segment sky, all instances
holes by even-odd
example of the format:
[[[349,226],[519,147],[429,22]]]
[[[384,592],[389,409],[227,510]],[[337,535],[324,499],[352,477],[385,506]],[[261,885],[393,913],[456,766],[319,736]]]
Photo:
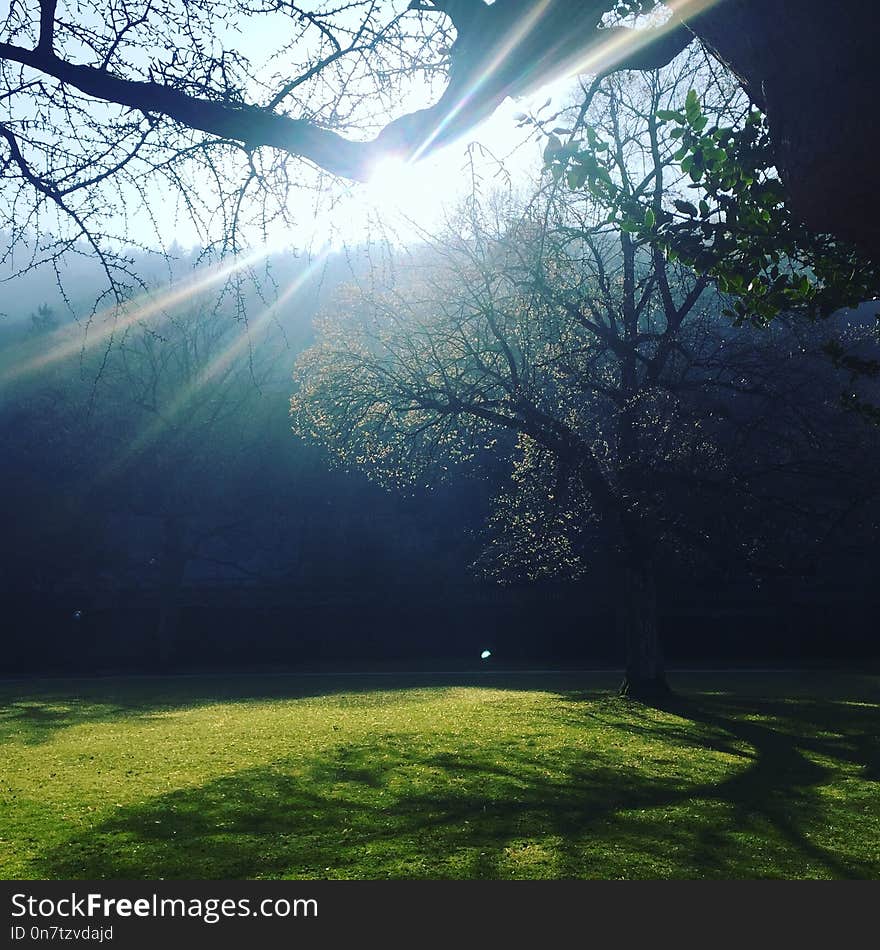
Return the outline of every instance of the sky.
[[[541,143],[529,137],[530,127],[518,128],[515,113],[531,111],[552,95],[561,104],[573,82],[567,79],[520,102],[505,102],[494,115],[464,138],[411,166],[379,166],[374,180],[365,184],[341,182],[324,175],[318,190],[296,186],[317,177],[309,173],[296,176],[296,161],[291,166],[293,185],[287,196],[288,219],[296,223],[290,228],[275,226],[267,236],[272,245],[312,249],[360,242],[375,230],[377,221],[402,241],[416,239],[420,231],[434,228],[443,217],[444,209],[459,202],[469,192],[475,174],[484,187],[503,183],[504,177],[498,174],[501,160],[513,180],[535,176],[540,164]],[[162,193],[147,214],[136,210],[137,201],[133,199],[124,226],[109,228],[139,244],[189,247],[206,243],[204,231],[200,234],[183,209],[181,197]],[[220,25],[222,44],[273,70],[279,68],[268,52],[283,46],[290,20],[276,14],[245,17],[234,30]],[[90,16],[96,29],[101,27],[94,10],[69,0],[59,0],[58,15],[87,27]],[[413,111],[431,104],[426,92],[413,82],[398,105],[404,111]],[[0,0],[0,25],[9,16],[10,0]],[[64,55],[77,61],[84,53],[65,47]],[[36,2],[24,9],[37,10]]]
[[[499,173],[499,160],[512,180],[528,181],[538,173],[542,143],[531,137],[532,126],[519,127],[514,115],[534,110],[550,96],[554,110],[568,103],[576,80],[566,79],[539,90],[526,100],[504,102],[495,114],[461,140],[411,166],[380,166],[373,181],[363,184],[348,184],[324,176],[316,189],[305,184],[317,179],[311,172],[296,173],[296,160],[290,168],[291,187],[283,199],[288,223],[272,225],[266,239],[275,247],[293,247],[310,250],[359,242],[376,230],[377,221],[402,241],[418,238],[419,233],[435,228],[443,218],[445,209],[460,202],[470,189],[475,176],[485,188],[506,181]],[[264,89],[278,88],[279,74],[285,75],[291,56],[304,63],[299,46],[285,47],[294,38],[298,21],[287,14],[240,15],[211,25],[210,37],[226,49],[237,51],[258,66],[256,78]],[[221,215],[216,215],[215,234],[199,231],[183,210],[186,203],[181,196],[155,191],[149,212],[136,210],[137,200],[131,201],[130,216],[108,230],[141,245],[167,247],[173,244],[186,248],[220,239]],[[58,16],[89,30],[104,31],[104,17],[116,8],[105,0],[59,0]],[[417,81],[401,91],[396,103],[398,111],[410,112],[431,104]],[[705,7],[714,0],[669,0],[664,10]],[[611,39],[601,57],[612,62],[620,44]],[[65,47],[64,55],[76,61],[95,54]],[[144,67],[145,50],[133,48],[131,65]],[[343,4],[339,18],[360,17],[362,10],[356,3],[349,14]],[[593,56],[576,66],[594,73],[598,60]],[[11,0],[0,0],[0,25],[9,13]],[[31,0],[22,7],[33,21],[38,4]],[[210,176],[205,174],[204,193],[210,195]],[[544,0],[536,0],[535,11],[545,8]],[[404,0],[399,0],[396,10],[404,10]],[[168,57],[157,47],[160,59]],[[306,10],[321,6],[313,3]]]
[[[516,115],[535,112],[547,103],[545,116],[571,103],[578,80],[567,77],[516,101],[506,100],[493,115],[462,138],[413,164],[379,164],[372,179],[365,183],[347,183],[326,175],[319,177],[296,158],[288,165],[291,187],[282,194],[286,221],[271,224],[265,236],[255,227],[243,235],[252,250],[269,254],[290,248],[313,255],[387,238],[399,244],[410,243],[441,228],[446,214],[468,196],[476,180],[483,192],[505,187],[508,182],[521,186],[538,178],[544,142],[531,125],[521,125]],[[185,249],[223,239],[225,223],[221,214],[213,217],[210,231],[199,230],[185,211],[185,198],[166,185],[165,190],[151,189],[149,210],[137,211],[138,199],[132,201],[124,221],[121,215],[106,230],[142,247]],[[236,30],[228,30],[218,39],[268,69],[277,69],[268,51],[284,46],[285,36],[277,15],[244,17]],[[411,111],[431,104],[427,95],[415,82],[397,105],[400,110]],[[59,16],[80,22],[89,14],[73,0],[59,0]],[[9,9],[9,0],[0,0],[0,23]],[[211,181],[206,173],[203,188],[210,201]],[[93,11],[93,27],[101,26]],[[245,208],[244,218],[257,207]],[[78,53],[65,50],[76,61]],[[679,0],[684,4],[704,0]],[[103,0],[95,0],[97,10]]]
[[[379,228],[402,242],[417,240],[420,232],[439,226],[446,210],[456,205],[470,192],[476,175],[482,186],[503,185],[505,178],[500,166],[515,181],[534,176],[539,168],[544,143],[534,138],[532,126],[519,128],[515,115],[538,109],[550,96],[557,107],[568,102],[577,80],[567,77],[521,100],[506,100],[493,115],[461,139],[410,165],[398,161],[378,165],[371,182],[361,183],[325,179],[322,194],[291,190],[289,198],[297,225],[293,230],[270,235],[270,240],[310,249],[364,242]],[[247,56],[258,62],[262,50],[278,47],[278,17],[260,16],[247,20],[247,27],[227,39]],[[430,106],[432,99],[419,83],[414,81],[401,90],[400,111],[409,112]]]
[[[475,178],[480,189],[505,188],[508,181],[522,182],[538,174],[544,142],[536,138],[532,126],[519,127],[515,115],[536,110],[550,97],[552,109],[567,104],[573,83],[567,80],[542,89],[526,99],[505,101],[492,116],[460,140],[413,164],[392,160],[378,166],[374,177],[366,183],[341,184],[325,219],[320,216],[314,221],[315,228],[330,227],[334,240],[356,241],[367,234],[377,219],[402,240],[417,239],[420,231],[430,230],[442,221],[446,212],[470,194]]]

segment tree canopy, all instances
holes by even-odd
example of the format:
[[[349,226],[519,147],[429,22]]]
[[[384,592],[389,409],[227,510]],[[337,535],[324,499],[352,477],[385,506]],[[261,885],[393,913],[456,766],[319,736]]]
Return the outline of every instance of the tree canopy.
[[[294,155],[337,175],[365,179],[380,155],[418,156],[471,128],[508,96],[519,94],[561,74],[652,68],[666,63],[696,37],[739,77],[753,102],[766,112],[777,165],[794,213],[816,231],[831,232],[877,255],[880,214],[871,175],[877,133],[871,118],[878,96],[878,78],[873,66],[873,5],[864,0],[791,2],[784,0],[674,0],[665,6],[647,0],[415,0],[408,5],[362,0],[340,6],[323,3],[299,5],[280,0],[92,0],[74,5],[61,0],[13,2],[0,30],[0,89],[7,116],[0,125],[7,222],[17,229],[35,226],[48,207],[74,222],[73,241],[84,238],[103,248],[107,216],[121,192],[146,201],[145,176],[157,176],[179,190],[194,162],[205,172],[218,192],[265,189],[274,181],[290,181],[285,159]],[[233,227],[242,204],[231,201],[227,223]]]
[[[824,530],[837,517],[805,472],[814,469],[849,481],[853,498],[871,487],[856,488],[863,421],[843,416],[830,365],[816,366],[823,325],[780,319],[772,331],[733,329],[724,312],[729,305],[706,276],[663,253],[650,229],[633,228],[613,214],[619,194],[654,197],[658,214],[689,178],[674,162],[680,141],[658,116],[696,74],[683,66],[628,82],[607,80],[592,101],[589,122],[610,187],[579,191],[550,187],[521,209],[502,203],[481,209],[473,204],[424,256],[342,300],[320,325],[318,343],[299,359],[293,409],[294,431],[323,445],[340,464],[366,471],[387,485],[419,483],[500,457],[508,469],[495,503],[483,567],[510,578],[575,577],[594,569],[596,557],[612,562],[627,656],[627,687],[637,690],[662,682],[662,660],[657,640],[655,573],[662,557],[726,556],[757,565],[771,557],[776,537]],[[811,513],[800,525],[791,519],[788,504],[795,498]],[[803,535],[798,545],[815,548],[816,539]]]

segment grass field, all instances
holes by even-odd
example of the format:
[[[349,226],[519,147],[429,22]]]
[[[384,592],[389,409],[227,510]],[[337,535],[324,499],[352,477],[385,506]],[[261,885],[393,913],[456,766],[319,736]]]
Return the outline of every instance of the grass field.
[[[603,675],[352,678],[273,676],[18,682],[0,683],[0,871],[5,878],[461,878],[880,877],[880,677],[815,674],[682,674],[672,680],[681,697],[667,710],[648,708],[613,696],[614,679]]]

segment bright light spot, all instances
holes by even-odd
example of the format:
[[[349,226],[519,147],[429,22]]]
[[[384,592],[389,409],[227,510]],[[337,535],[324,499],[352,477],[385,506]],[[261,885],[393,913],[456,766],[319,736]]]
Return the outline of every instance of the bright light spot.
[[[335,246],[369,240],[379,233],[396,241],[417,242],[426,235],[441,232],[448,217],[475,190],[484,198],[494,191],[506,191],[511,182],[538,181],[545,139],[530,125],[521,126],[516,116],[521,112],[540,114],[542,118],[577,98],[577,84],[569,78],[561,78],[526,96],[506,100],[491,116],[461,139],[436,149],[427,149],[415,160],[389,156],[376,162],[367,182],[351,185],[334,199],[331,206],[315,225],[315,235],[319,243],[328,240]]]
[[[485,660],[489,658],[491,656],[491,652],[488,650],[484,650],[481,654],[481,659]]]
[[[412,162],[398,158],[390,157],[378,162],[363,189],[363,202],[382,218],[403,217],[423,226],[434,222],[440,217],[444,202],[448,201],[457,194],[461,168],[439,165],[434,161]]]
[[[340,197],[328,214],[326,222],[332,234],[332,242],[356,243],[370,239],[378,233],[404,241],[417,240],[421,233],[434,233],[441,225],[447,208],[460,200],[463,156],[446,152],[416,163],[392,156],[377,162],[367,183],[352,185],[346,194]]]
[[[415,191],[424,168],[402,159],[395,157],[388,157],[377,163],[366,184],[366,189],[375,203],[386,202],[392,205],[401,205],[405,193]]]

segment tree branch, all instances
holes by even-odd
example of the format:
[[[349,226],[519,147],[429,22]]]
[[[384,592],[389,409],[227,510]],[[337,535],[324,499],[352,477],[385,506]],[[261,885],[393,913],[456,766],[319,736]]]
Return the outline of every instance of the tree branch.
[[[41,0],[41,37],[35,50],[0,42],[0,58],[24,65],[97,99],[168,118],[187,127],[238,143],[248,149],[269,146],[301,157],[334,174],[359,181],[368,178],[377,158],[389,153],[414,158],[469,131],[510,95],[519,95],[565,73],[580,69],[595,72],[629,68],[646,69],[665,63],[684,48],[693,36],[685,27],[638,30],[598,27],[609,0],[548,0],[542,4],[521,0],[499,0],[489,5],[480,0],[421,4],[416,8],[447,13],[460,33],[452,53],[449,85],[435,106],[403,116],[390,124],[372,141],[351,141],[329,129],[264,108],[192,95],[163,83],[122,78],[103,68],[73,64],[56,55],[53,49],[55,0]]]
[[[139,110],[147,114],[161,114],[190,128],[238,142],[249,149],[267,145],[298,155],[335,174],[354,179],[366,178],[376,152],[375,144],[348,141],[337,134],[308,122],[273,113],[255,106],[199,98],[159,83],[124,79],[97,68],[71,64],[50,53],[0,43],[0,57],[32,68],[95,98]]]
[[[57,0],[40,0],[40,27],[38,45],[38,49],[44,53],[51,54],[53,50],[53,46],[55,26],[55,16]]]

